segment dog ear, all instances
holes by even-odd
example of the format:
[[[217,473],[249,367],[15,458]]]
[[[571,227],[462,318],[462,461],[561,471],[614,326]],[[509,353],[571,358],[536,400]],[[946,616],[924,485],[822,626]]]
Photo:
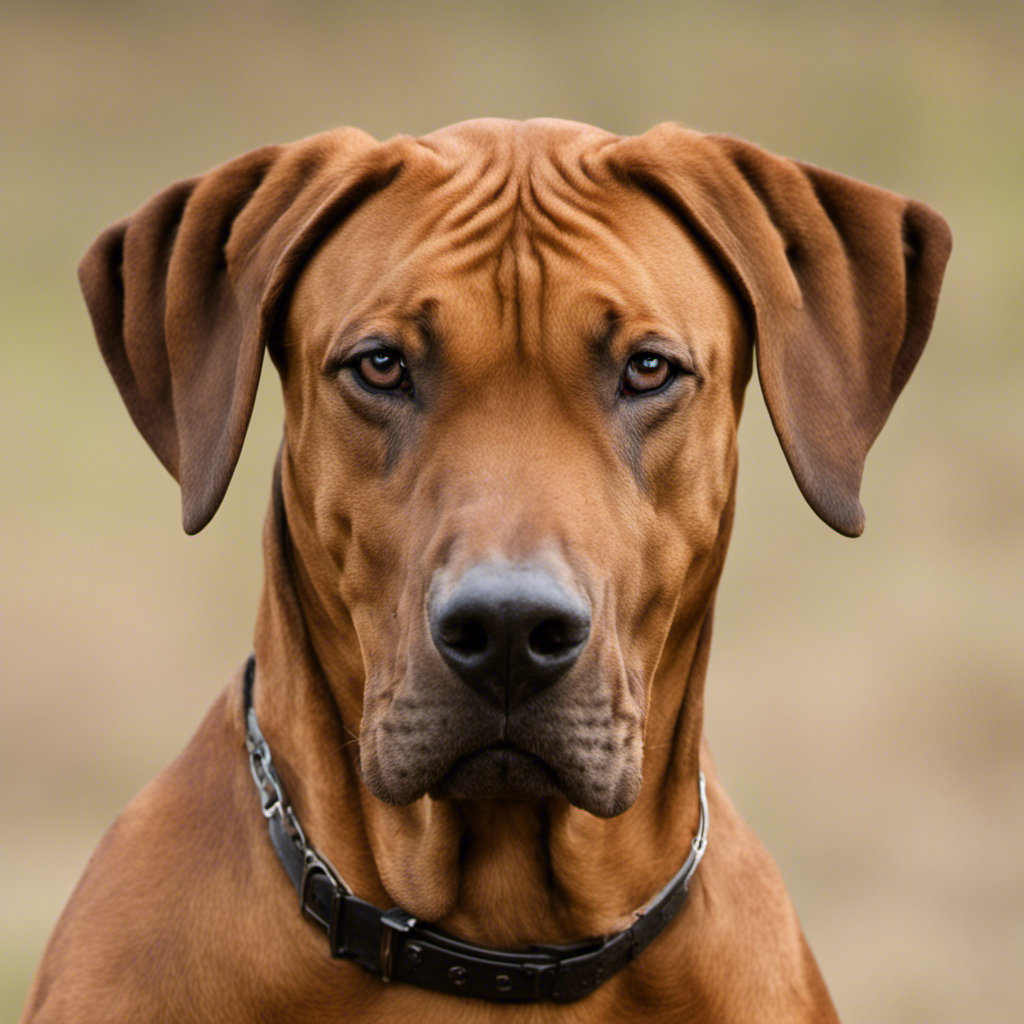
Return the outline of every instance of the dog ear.
[[[796,481],[809,504],[824,521],[847,537],[861,534],[865,519],[858,495],[865,457],[919,358],[930,331],[952,238],[945,220],[928,206],[820,169],[771,155],[753,144],[725,136],[707,136],[668,124],[619,144],[613,157],[619,172],[664,205],[706,244],[747,308],[757,349],[759,378],[772,421]]]
[[[340,129],[289,145],[260,148],[196,178],[175,184],[99,237],[79,264],[80,281],[101,351],[136,426],[181,487],[184,529],[194,534],[209,522],[223,498],[238,459],[254,403],[265,347],[280,323],[292,282],[317,243],[363,198],[385,185],[398,169],[392,151],[355,129]]]

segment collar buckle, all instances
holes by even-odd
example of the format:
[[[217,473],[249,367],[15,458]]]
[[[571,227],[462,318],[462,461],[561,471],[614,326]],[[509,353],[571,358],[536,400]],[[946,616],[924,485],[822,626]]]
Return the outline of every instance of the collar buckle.
[[[402,941],[416,923],[416,919],[400,908],[395,907],[381,915],[381,935],[379,953],[380,974],[383,982],[390,982],[397,953]]]

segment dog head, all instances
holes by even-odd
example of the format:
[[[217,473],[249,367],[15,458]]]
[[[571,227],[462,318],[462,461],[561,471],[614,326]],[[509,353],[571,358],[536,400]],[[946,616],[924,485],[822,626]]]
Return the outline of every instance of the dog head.
[[[186,531],[202,529],[221,501],[241,448],[266,347],[282,375],[286,413],[280,475],[289,536],[320,653],[343,641],[360,652],[359,679],[333,680],[345,720],[358,716],[363,779],[377,798],[400,805],[422,797],[535,799],[555,795],[603,817],[625,811],[639,792],[645,723],[666,638],[704,620],[727,546],[735,484],[736,429],[754,347],[764,396],[796,481],[815,511],[838,531],[855,536],[864,526],[858,493],[863,461],[927,340],[950,242],[943,219],[919,203],[769,154],[745,142],[663,126],[635,139],[569,123],[480,121],[382,144],[349,129],[255,152],[166,191],[101,237],[82,262],[81,278],[101,347],[136,424],[181,485]]]

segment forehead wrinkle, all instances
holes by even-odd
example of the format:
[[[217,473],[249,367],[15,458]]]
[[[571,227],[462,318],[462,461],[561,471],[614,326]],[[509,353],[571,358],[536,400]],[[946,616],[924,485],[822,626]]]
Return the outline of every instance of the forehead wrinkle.
[[[526,296],[522,287],[518,288],[519,322],[519,348],[524,357],[531,354],[528,349],[528,342],[523,327],[526,317],[522,307],[525,300],[529,300],[534,314],[531,319],[536,327],[535,348],[542,352],[546,349],[545,342],[552,340],[546,328],[548,305],[546,301],[548,270],[542,249],[539,244],[536,232],[524,228],[524,257],[530,260],[532,265],[536,269],[534,294]],[[517,284],[521,275],[517,264]]]
[[[511,312],[511,328],[515,353],[521,361],[525,356],[524,317],[523,303],[524,293],[522,280],[521,249],[531,246],[528,229],[523,229],[526,222],[523,214],[521,201],[516,203],[513,215],[512,222],[501,250],[508,269],[506,276],[509,280],[507,304]],[[496,285],[501,286],[502,276],[500,272],[496,277]],[[499,307],[503,312],[506,304],[501,302],[499,293]]]
[[[420,267],[443,264],[448,270],[468,272],[480,265],[511,218],[516,201],[514,166],[508,146],[476,147],[458,147],[454,152],[423,144],[421,148],[423,155],[416,172],[407,178],[404,187],[390,190],[397,209],[406,213],[406,225],[403,230],[405,257]]]
[[[515,213],[505,248],[514,261],[512,268],[517,290],[517,350],[521,358],[540,356],[546,364],[553,357],[570,355],[574,341],[580,343],[579,355],[595,335],[592,316],[588,325],[566,315],[569,308],[579,311],[581,294],[571,299],[569,305],[547,301],[558,292],[559,263],[566,281],[579,280],[581,265],[592,273],[599,292],[607,290],[602,285],[610,284],[606,259],[594,259],[594,251],[603,252],[609,249],[633,263],[632,255],[620,236],[610,229],[610,217],[594,218],[590,198],[581,194],[562,168],[542,158],[531,161],[521,179]],[[587,192],[600,192],[592,178],[577,175]],[[524,334],[528,301],[535,329],[527,338]],[[607,310],[617,305],[607,300],[600,303]],[[611,345],[611,335],[606,331],[606,346]],[[529,273],[527,266],[535,268],[536,274]],[[595,298],[594,289],[585,289]]]
[[[455,232],[490,213],[495,218],[509,214],[515,198],[509,189],[512,182],[511,168],[499,168],[497,160],[491,160],[478,172],[474,168],[459,176],[467,180],[460,184],[460,194],[453,205],[445,207],[443,218],[448,230]],[[502,204],[500,200],[507,195],[506,203]]]
[[[621,329],[623,317],[614,307],[610,306],[605,311],[602,325],[592,330],[589,337],[590,349],[591,354],[598,362],[605,363],[611,360],[614,342]]]
[[[435,299],[427,297],[420,302],[417,308],[412,311],[401,315],[401,319],[412,326],[423,346],[423,354],[427,359],[436,356],[441,346],[441,338],[436,323],[436,310],[439,302]]]
[[[636,255],[616,227],[609,194],[592,200],[572,187],[564,187],[564,179],[554,177],[539,181],[532,175],[522,191],[522,204],[538,242],[578,267],[584,266],[600,275],[606,261],[595,261],[593,254],[610,252],[633,263]]]
[[[529,196],[539,213],[560,227],[565,219],[579,218],[584,222],[597,221],[611,228],[613,221],[609,201],[614,192],[622,190],[608,174],[601,178],[595,168],[584,166],[586,152],[573,159],[574,154],[562,154],[556,151],[548,158],[539,158],[531,161],[528,171]]]
[[[607,210],[607,193],[614,180],[599,181],[596,169],[582,167],[582,158],[595,156],[589,149],[581,153],[539,153],[532,147],[512,144],[512,139],[493,139],[488,146],[424,146],[443,177],[426,189],[442,201],[420,205],[428,207],[419,235],[421,254],[431,260],[442,258],[450,269],[473,273],[494,259],[501,264],[503,247],[510,243],[507,239],[524,231],[524,219],[546,243],[568,259],[579,259],[585,247],[572,244],[574,239],[621,246],[621,240],[611,228],[612,219]],[[416,175],[421,188],[425,175]]]

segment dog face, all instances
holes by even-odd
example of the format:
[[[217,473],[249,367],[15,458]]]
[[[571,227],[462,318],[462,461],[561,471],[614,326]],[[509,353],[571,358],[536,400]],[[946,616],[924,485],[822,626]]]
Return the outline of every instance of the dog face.
[[[226,489],[244,437],[266,347],[281,370],[287,408],[280,488],[303,617],[346,724],[358,727],[365,782],[379,799],[402,805],[427,793],[458,798],[558,796],[601,816],[623,812],[639,792],[645,720],[657,695],[659,658],[667,639],[702,619],[717,582],[731,519],[736,427],[754,344],[764,397],[795,479],[815,511],[838,531],[855,536],[864,525],[858,495],[863,460],[926,342],[950,245],[946,223],[924,205],[768,153],[747,143],[664,125],[636,139],[569,123],[480,121],[382,144],[348,129],[254,152],[168,190],[96,241],[79,270],[101,348],[137,426],[181,484],[185,527],[194,533],[212,517]]]
[[[665,210],[594,163],[595,180],[578,171],[580,154],[526,136],[502,147],[478,145],[454,160],[443,137],[410,173],[365,202],[316,253],[296,286],[285,337],[286,485],[290,510],[314,510],[299,551],[321,604],[339,626],[350,616],[364,660],[360,742],[365,781],[379,799],[404,804],[424,795],[530,798],[557,794],[598,815],[616,815],[631,804],[639,789],[645,717],[659,654],[674,616],[703,611],[718,573],[715,555],[735,476],[735,430],[751,349],[737,302],[702,248]]]

